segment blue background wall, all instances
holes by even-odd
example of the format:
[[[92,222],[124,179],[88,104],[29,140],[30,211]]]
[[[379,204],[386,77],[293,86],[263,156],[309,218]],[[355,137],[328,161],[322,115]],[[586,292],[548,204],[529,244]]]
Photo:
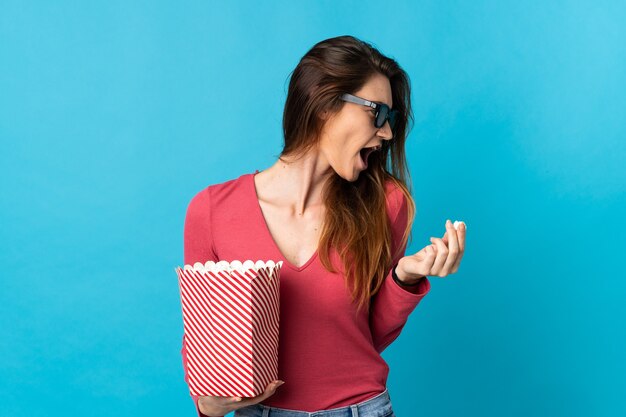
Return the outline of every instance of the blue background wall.
[[[281,149],[281,120],[289,73],[304,53],[319,40],[348,33],[370,42],[401,63],[411,77],[416,123],[407,145],[417,208],[410,253],[428,244],[429,236],[443,236],[445,219],[464,220],[468,226],[466,254],[458,274],[431,278],[432,290],[410,317],[402,335],[383,354],[390,366],[389,388],[397,416],[626,416],[626,330],[623,215],[626,211],[626,49],[626,6],[622,1],[518,2],[487,1],[311,2],[283,1],[261,6],[246,2],[56,2],[0,1],[0,275],[0,415],[88,415],[93,416],[196,415],[183,378],[181,358],[182,316],[174,266],[182,263],[184,214],[188,201],[199,189],[272,165]]]

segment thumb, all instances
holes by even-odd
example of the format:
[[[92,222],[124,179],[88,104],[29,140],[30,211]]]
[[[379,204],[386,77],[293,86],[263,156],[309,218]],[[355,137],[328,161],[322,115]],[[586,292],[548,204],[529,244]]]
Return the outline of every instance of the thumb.
[[[274,394],[278,388],[279,387],[283,384],[284,384],[284,381],[280,380],[278,380],[268,385],[265,391],[262,395],[266,398]]]
[[[251,404],[255,404],[259,403],[267,398],[271,396],[275,393],[277,388],[285,382],[278,380],[268,384],[264,392],[258,396],[246,399],[239,403],[241,407],[242,406],[246,406]]]

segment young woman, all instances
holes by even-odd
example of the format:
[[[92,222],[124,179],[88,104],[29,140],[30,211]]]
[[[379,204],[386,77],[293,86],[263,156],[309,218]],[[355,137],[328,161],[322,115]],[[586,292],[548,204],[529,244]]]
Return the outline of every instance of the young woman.
[[[462,222],[457,230],[448,220],[443,238],[431,238],[431,243],[413,255],[403,257],[416,210],[409,189],[405,145],[411,111],[409,78],[397,63],[366,43],[348,35],[320,41],[304,55],[291,76],[283,117],[284,147],[276,163],[265,171],[244,174],[233,180],[209,186],[194,196],[187,209],[184,234],[185,264],[224,260],[282,260],[280,295],[279,381],[272,382],[263,394],[255,398],[193,397],[200,416],[222,416],[232,411],[239,417],[304,417],[315,411],[317,417],[394,416],[386,384],[389,368],[380,353],[398,337],[408,317],[430,289],[429,275],[443,277],[458,270],[465,246],[465,226]],[[182,357],[187,381],[186,342],[183,337]]]

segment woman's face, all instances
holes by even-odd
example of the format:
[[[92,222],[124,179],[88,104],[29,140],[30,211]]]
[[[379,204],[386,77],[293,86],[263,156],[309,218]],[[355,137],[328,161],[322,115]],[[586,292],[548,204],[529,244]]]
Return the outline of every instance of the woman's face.
[[[365,148],[373,147],[381,145],[383,140],[392,140],[392,132],[388,121],[380,128],[376,128],[374,124],[374,108],[349,102],[345,102],[341,110],[337,113],[329,117],[324,126],[320,141],[320,152],[326,159],[335,172],[343,178],[351,182],[356,180],[361,172],[366,168],[362,160],[361,151]],[[371,101],[382,102],[393,108],[391,88],[388,78],[380,74],[375,74],[359,91],[353,92],[354,95]],[[364,156],[369,154],[363,151]]]

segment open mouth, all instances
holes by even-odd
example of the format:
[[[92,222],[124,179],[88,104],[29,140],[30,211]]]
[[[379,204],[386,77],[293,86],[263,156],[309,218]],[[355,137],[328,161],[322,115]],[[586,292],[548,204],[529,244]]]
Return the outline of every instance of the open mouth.
[[[366,169],[368,165],[368,159],[369,155],[375,151],[379,150],[382,147],[379,145],[376,146],[363,148],[360,151],[360,153],[361,159]]]

